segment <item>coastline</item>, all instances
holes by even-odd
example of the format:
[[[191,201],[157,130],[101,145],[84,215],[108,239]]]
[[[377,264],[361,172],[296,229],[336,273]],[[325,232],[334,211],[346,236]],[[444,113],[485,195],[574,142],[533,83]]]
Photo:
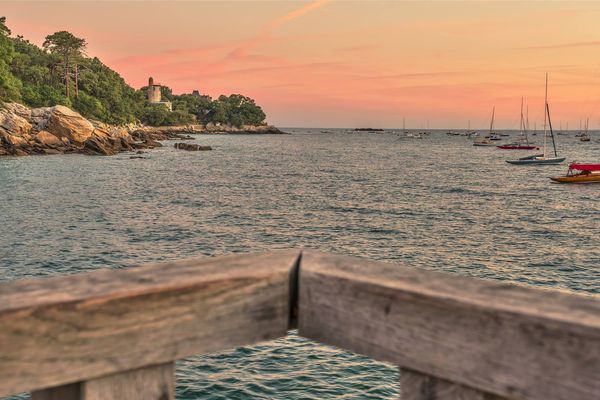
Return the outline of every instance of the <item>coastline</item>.
[[[272,125],[245,125],[238,127],[229,125],[201,124],[156,127],[132,124],[125,126],[118,126],[87,119],[65,106],[30,108],[18,103],[0,103],[0,156],[25,156],[29,155],[78,154],[111,156],[122,152],[141,152],[145,150],[164,146],[159,141],[172,140],[192,140],[192,135],[254,135],[287,134]]]

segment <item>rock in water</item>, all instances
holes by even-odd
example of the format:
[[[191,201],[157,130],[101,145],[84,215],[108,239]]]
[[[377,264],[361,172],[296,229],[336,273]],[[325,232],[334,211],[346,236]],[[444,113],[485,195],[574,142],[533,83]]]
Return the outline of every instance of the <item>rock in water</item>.
[[[88,139],[84,143],[84,148],[83,150],[85,154],[94,155],[103,155],[107,156],[116,154],[119,150],[115,150],[107,140],[97,137],[93,137]]]
[[[179,142],[180,143],[175,143],[174,148],[189,151],[205,151],[212,150],[212,146],[204,146],[197,144],[191,144]]]
[[[59,137],[65,137],[73,142],[84,143],[92,134],[94,130],[93,124],[78,113],[64,106],[59,105],[51,108],[52,110],[46,126],[46,130]]]

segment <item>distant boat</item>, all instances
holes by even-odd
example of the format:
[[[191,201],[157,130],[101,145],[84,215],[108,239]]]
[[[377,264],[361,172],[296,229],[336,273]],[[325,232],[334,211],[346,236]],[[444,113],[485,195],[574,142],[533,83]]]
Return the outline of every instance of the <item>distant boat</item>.
[[[574,183],[581,184],[596,183],[600,183],[600,164],[581,164],[571,163],[566,176],[552,177],[550,179],[556,182],[561,183]]]
[[[473,146],[486,147],[496,146],[495,145],[492,141],[493,140],[500,140],[500,138],[495,135],[494,130],[495,105],[493,108],[490,126],[489,135],[484,137],[476,137],[476,138],[473,143]]]
[[[523,96],[521,99],[520,125],[520,132],[517,142],[497,146],[497,148],[507,150],[539,150],[539,147],[529,143],[526,127],[525,120],[523,112]]]
[[[591,141],[591,137],[589,133],[588,126],[589,128],[589,116],[586,120],[585,126],[585,130],[580,136],[580,141],[584,142],[588,142]]]
[[[382,132],[386,130],[379,128],[378,128],[355,128],[354,131],[357,132]]]
[[[557,153],[550,115],[547,97],[548,79],[548,75],[546,74],[545,92],[544,129],[544,153],[525,157],[514,160],[507,160],[508,163],[518,165],[532,165],[555,164],[563,162],[566,157],[559,157]],[[547,120],[552,142],[554,153],[554,157],[548,157],[547,135],[546,122]]]

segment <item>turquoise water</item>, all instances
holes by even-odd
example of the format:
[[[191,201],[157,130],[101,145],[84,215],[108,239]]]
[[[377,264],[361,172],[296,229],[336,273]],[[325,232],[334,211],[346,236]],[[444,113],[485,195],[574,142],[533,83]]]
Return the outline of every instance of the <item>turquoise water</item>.
[[[213,146],[214,152],[182,152],[167,146],[148,153],[146,159],[130,159],[129,153],[110,157],[64,156],[0,158],[0,281],[80,272],[104,267],[121,268],[143,263],[231,253],[306,247],[488,279],[496,279],[596,295],[600,294],[599,199],[600,185],[552,185],[547,176],[564,173],[567,166],[523,167],[507,165],[503,160],[529,153],[472,147],[465,137],[450,137],[438,132],[422,140],[400,140],[393,133],[323,134],[318,130],[292,130],[293,136],[199,136],[197,142]],[[333,399],[397,399],[398,370],[391,366],[316,344],[293,335],[286,339],[209,356],[197,357],[178,363],[178,399]],[[578,162],[600,162],[600,143],[581,143],[575,137],[559,137],[559,152]]]

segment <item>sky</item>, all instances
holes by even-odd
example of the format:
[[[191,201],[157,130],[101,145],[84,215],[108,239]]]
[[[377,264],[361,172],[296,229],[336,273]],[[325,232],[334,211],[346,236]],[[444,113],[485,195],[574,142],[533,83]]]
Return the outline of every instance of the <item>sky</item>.
[[[59,30],[67,30],[88,41],[87,55],[96,56],[123,76],[135,88],[146,85],[149,77],[181,94],[195,89],[214,97],[224,94],[240,93],[254,98],[267,114],[269,122],[282,127],[401,127],[405,118],[407,128],[466,128],[470,120],[472,129],[489,126],[492,107],[496,107],[496,128],[519,128],[521,96],[529,110],[530,125],[541,127],[543,115],[544,75],[549,73],[549,102],[554,125],[577,129],[580,119],[590,118],[590,129],[600,126],[600,2],[594,1],[367,1],[322,0],[310,1],[166,1],[58,1],[0,0],[0,12],[13,32],[41,46],[45,36]]]

